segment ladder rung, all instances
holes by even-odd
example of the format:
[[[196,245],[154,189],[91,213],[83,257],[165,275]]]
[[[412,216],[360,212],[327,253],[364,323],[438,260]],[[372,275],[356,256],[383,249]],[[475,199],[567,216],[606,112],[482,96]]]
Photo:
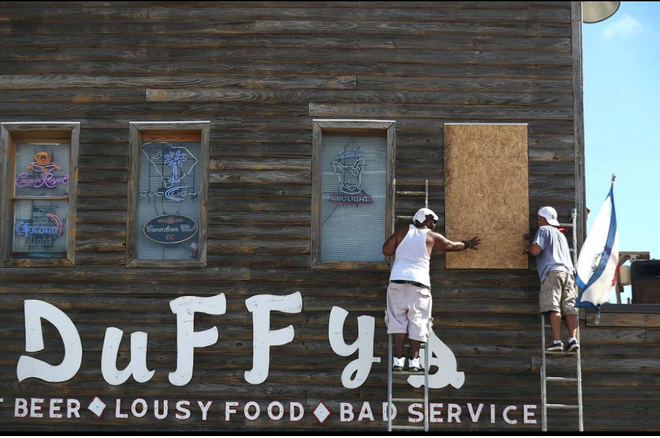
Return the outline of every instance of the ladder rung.
[[[407,430],[425,430],[425,427],[423,426],[410,426],[396,425],[392,425],[391,427],[392,429]]]
[[[424,371],[414,371],[406,370],[404,371],[396,371],[392,374],[395,375],[424,375]]]
[[[412,398],[392,398],[392,402],[420,402],[424,403],[424,399]]]
[[[399,195],[426,195],[426,192],[422,191],[396,191],[396,194]]]
[[[564,356],[564,357],[571,356],[577,356],[577,350],[575,351],[546,351],[545,355]]]
[[[577,405],[557,404],[546,404],[547,409],[548,408],[561,409],[577,409],[580,407]]]
[[[558,377],[552,376],[550,377],[546,377],[546,381],[553,382],[576,382],[579,380],[576,378]]]

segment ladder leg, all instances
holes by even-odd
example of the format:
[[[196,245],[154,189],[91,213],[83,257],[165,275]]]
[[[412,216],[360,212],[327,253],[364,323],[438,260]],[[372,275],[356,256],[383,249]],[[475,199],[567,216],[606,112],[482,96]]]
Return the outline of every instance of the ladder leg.
[[[540,371],[541,383],[541,402],[542,424],[542,431],[545,432],[547,431],[547,404],[546,381],[546,362],[545,339],[545,315],[541,312],[541,340],[542,358],[542,362]]]
[[[582,385],[581,362],[581,348],[578,348],[576,353],[577,357],[577,369],[576,369],[578,400],[578,409],[579,431],[582,432],[583,430],[583,414]],[[580,338],[579,317],[578,319],[578,324],[577,328],[576,337],[578,344],[580,344]]]
[[[392,380],[393,348],[393,334],[388,334],[388,391],[387,416],[387,431],[390,432],[392,431],[392,420],[391,416],[392,408]]]
[[[424,365],[424,413],[425,411],[424,420],[424,428],[425,432],[429,432],[429,376],[430,360],[429,362],[430,354],[429,342],[430,340],[430,335],[425,344],[425,348],[424,356],[425,360]]]

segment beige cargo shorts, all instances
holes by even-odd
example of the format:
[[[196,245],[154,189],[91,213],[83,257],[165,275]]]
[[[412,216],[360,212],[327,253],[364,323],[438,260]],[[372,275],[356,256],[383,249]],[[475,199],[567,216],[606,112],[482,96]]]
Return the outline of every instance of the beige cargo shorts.
[[[429,334],[429,323],[431,319],[432,299],[431,293],[429,288],[406,284],[390,283],[387,290],[387,309],[385,313],[385,322],[388,329],[387,334],[407,333],[409,338],[423,342],[427,342]]]
[[[561,316],[578,314],[575,304],[578,294],[573,275],[562,271],[550,271],[542,283],[539,298],[540,313],[544,313],[552,311],[560,312]]]

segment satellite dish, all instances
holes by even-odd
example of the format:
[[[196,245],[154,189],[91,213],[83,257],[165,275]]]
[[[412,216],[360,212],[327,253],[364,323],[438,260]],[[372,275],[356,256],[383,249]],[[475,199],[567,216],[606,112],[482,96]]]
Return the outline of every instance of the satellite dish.
[[[583,21],[585,23],[597,23],[607,19],[616,13],[620,6],[620,1],[582,1]]]

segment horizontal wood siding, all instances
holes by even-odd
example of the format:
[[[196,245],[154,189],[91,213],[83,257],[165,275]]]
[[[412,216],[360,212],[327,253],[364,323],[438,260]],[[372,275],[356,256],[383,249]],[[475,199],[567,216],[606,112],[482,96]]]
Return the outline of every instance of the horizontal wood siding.
[[[72,121],[81,123],[75,268],[0,268],[0,399],[0,424],[7,431],[205,430],[235,432],[248,430],[385,431],[381,403],[387,399],[387,338],[383,317],[388,271],[375,269],[311,270],[312,119],[396,120],[396,176],[398,190],[422,190],[425,179],[430,183],[429,205],[440,216],[439,229],[444,231],[444,123],[527,123],[529,128],[530,227],[540,205],[556,206],[562,222],[568,222],[576,199],[576,146],[573,73],[574,62],[571,2],[270,2],[212,2],[0,2],[0,122]],[[528,270],[446,270],[443,256],[432,259],[435,332],[455,354],[459,371],[467,375],[463,388],[431,389],[431,402],[443,403],[444,422],[431,424],[431,431],[540,431],[538,277],[533,266]],[[180,269],[125,268],[130,122],[211,120],[207,267]],[[583,327],[586,430],[657,430],[658,408],[651,402],[660,383],[657,354],[641,355],[660,340],[657,327]],[[81,334],[84,351],[82,367],[74,379],[53,385],[33,378],[18,383],[15,365],[25,350],[24,301],[41,299],[66,312]],[[193,379],[182,388],[169,384],[167,375],[176,369],[176,318],[168,304],[180,296],[210,297],[224,292],[228,310],[221,316],[197,314],[196,331],[218,327],[219,341],[211,347],[196,349]],[[243,374],[252,368],[253,320],[244,300],[260,294],[287,295],[300,291],[304,309],[297,314],[272,313],[271,328],[294,327],[293,342],[271,348],[269,378],[261,385],[247,384]],[[333,305],[350,311],[343,336],[350,345],[357,335],[357,316],[375,317],[376,335],[374,355],[380,358],[363,386],[349,390],[341,385],[342,370],[357,356],[343,357],[333,352],[328,340],[328,320]],[[129,333],[148,332],[147,364],[156,373],[150,381],[112,386],[103,381],[99,365],[106,327],[124,330],[117,367],[122,370],[129,362]],[[15,398],[75,398],[81,401],[81,419],[14,418]],[[135,398],[163,401],[193,400],[190,420],[155,420],[152,410],[143,418],[114,419],[114,400],[122,399],[121,411],[129,411]],[[307,413],[301,422],[272,421],[264,414],[272,400],[287,402],[301,402]],[[63,358],[62,345],[53,327],[44,323],[45,351],[30,355],[57,365]],[[375,421],[339,422],[340,402],[354,403],[358,414],[364,400],[372,403]],[[421,206],[420,198],[400,194],[396,199],[396,215],[411,215]],[[262,414],[256,421],[246,420],[241,407],[251,399],[260,403]],[[577,430],[574,416],[551,417],[551,428]],[[96,395],[110,405],[100,419],[86,408]],[[447,403],[462,405],[462,423],[446,421]],[[323,425],[311,414],[321,401],[333,414]],[[522,404],[536,405],[536,424],[523,424]],[[468,416],[466,405],[484,403],[484,413],[476,424]],[[224,422],[224,401],[240,401],[239,412]],[[216,400],[206,422],[195,400]],[[501,409],[516,403],[515,424],[505,424]],[[401,397],[420,393],[400,380],[395,387]],[[498,406],[493,424],[487,412],[491,403]],[[572,388],[560,388],[560,396],[570,401]]]

